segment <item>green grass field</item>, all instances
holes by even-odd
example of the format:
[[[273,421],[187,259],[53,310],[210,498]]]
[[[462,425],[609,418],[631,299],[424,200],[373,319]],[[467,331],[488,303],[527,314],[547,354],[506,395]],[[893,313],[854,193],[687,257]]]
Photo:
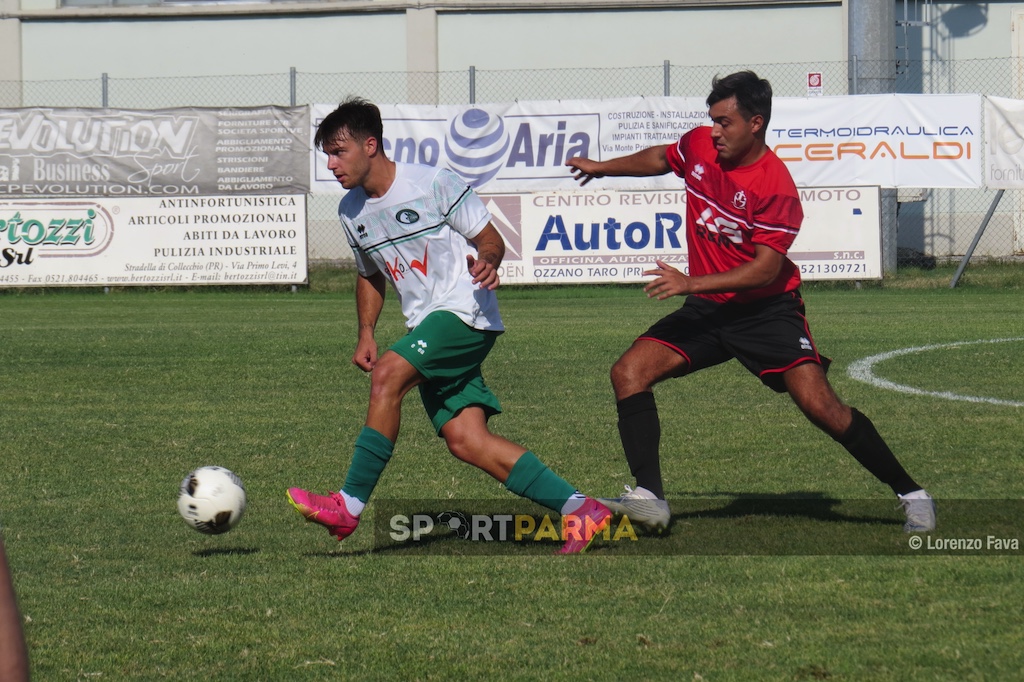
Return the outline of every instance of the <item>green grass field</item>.
[[[423,546],[378,546],[373,525],[375,507],[414,499],[510,508],[519,502],[496,482],[447,454],[413,395],[406,401],[402,437],[358,532],[341,544],[299,517],[284,500],[287,486],[338,489],[365,412],[369,380],[349,363],[355,332],[351,275],[295,292],[266,290],[25,292],[1,294],[4,432],[0,461],[0,516],[36,680],[584,680],[1021,680],[1023,552],[909,551],[894,498],[835,443],[808,424],[786,397],[775,395],[733,363],[659,387],[664,475],[677,515],[670,537],[601,544],[585,556],[553,557],[557,544],[528,542],[475,553],[451,537]],[[896,349],[975,340],[1024,338],[1024,305],[1019,278],[988,287],[970,268],[963,287],[949,291],[935,274],[922,273],[923,286],[809,286],[804,292],[818,347],[836,360],[830,375],[841,397],[871,416],[909,471],[939,499],[939,539],[990,534],[1023,540],[1024,408],[901,394],[852,380],[845,371],[854,360]],[[508,328],[483,370],[506,410],[491,423],[496,431],[533,449],[550,467],[589,494],[611,497],[631,482],[618,440],[607,370],[638,332],[680,302],[648,302],[634,286],[503,290],[502,310]],[[1024,402],[1024,340],[904,355],[874,367],[881,377],[926,389]],[[209,463],[231,468],[245,479],[250,505],[240,526],[224,536],[204,536],[186,527],[174,508],[178,485],[188,470]],[[402,322],[392,298],[379,328],[379,340],[398,338]],[[776,505],[765,512],[745,503],[765,498]]]

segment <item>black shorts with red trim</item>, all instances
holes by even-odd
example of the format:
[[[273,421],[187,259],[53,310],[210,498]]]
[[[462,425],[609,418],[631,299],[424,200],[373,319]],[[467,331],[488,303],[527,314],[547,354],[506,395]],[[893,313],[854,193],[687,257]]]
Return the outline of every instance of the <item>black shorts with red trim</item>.
[[[800,364],[811,362],[822,366],[826,371],[832,360],[819,354],[813,340],[799,291],[792,291],[745,303],[718,303],[696,296],[688,296],[682,307],[658,321],[637,339],[659,342],[677,352],[687,360],[691,373],[735,358],[767,386],[777,392],[787,392],[782,376],[785,371]]]

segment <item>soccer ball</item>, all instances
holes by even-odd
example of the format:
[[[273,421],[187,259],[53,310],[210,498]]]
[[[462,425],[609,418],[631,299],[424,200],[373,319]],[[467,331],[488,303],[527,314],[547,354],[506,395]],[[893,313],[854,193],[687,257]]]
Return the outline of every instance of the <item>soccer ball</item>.
[[[229,531],[239,523],[246,507],[246,494],[244,486],[240,478],[230,470],[217,466],[205,466],[196,469],[188,474],[181,483],[177,502],[179,513],[188,525],[205,534],[220,534]]]

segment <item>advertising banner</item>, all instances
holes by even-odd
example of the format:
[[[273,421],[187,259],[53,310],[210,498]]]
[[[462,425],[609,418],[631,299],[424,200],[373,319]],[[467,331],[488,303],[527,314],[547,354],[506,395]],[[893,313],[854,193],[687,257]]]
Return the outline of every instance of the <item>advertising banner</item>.
[[[986,97],[984,106],[986,137],[986,186],[993,189],[1015,189],[1024,188],[1024,160],[1021,153],[1024,148],[1024,101],[993,97]]]
[[[774,99],[772,116],[767,133],[767,143],[787,165],[797,185],[802,187],[876,185],[887,188],[975,188],[981,186],[981,104],[979,95],[860,95],[840,97],[781,98]]]
[[[603,160],[627,155],[653,145],[673,143],[689,129],[710,123],[704,98],[649,98],[515,102],[502,104],[433,106],[411,105],[380,107],[384,121],[384,148],[392,160],[448,167],[479,191],[494,193],[572,191],[580,188],[563,164],[574,155]],[[768,144],[786,163],[799,187],[878,186],[886,187],[981,187],[981,104],[979,95],[863,95],[830,97],[775,98],[767,133]],[[671,174],[652,178],[602,178],[587,185],[586,190],[678,190],[680,181]],[[314,192],[344,192],[326,166],[326,156],[315,149],[310,158]],[[317,124],[337,105],[312,106],[310,140]]]
[[[307,193],[309,189],[309,108],[268,106],[255,108],[185,108],[146,110],[29,108],[0,110],[0,197],[105,197]]]
[[[52,286],[198,285],[251,284],[296,284],[308,281],[306,242],[306,194],[203,197],[144,197],[80,199],[0,200],[0,286],[17,287]]]
[[[507,249],[501,270],[503,284],[558,284],[644,282],[651,278],[642,274],[660,259],[688,273],[687,247],[685,240],[685,191],[678,189],[672,191],[602,192],[550,192],[510,195],[482,195],[496,226],[505,238]],[[805,280],[862,280],[882,278],[879,187],[801,188],[805,220],[788,257],[797,264]]]
[[[451,168],[478,190],[496,193],[569,190],[578,188],[564,162],[575,156],[603,159],[626,155],[653,145],[672,143],[692,127],[710,123],[704,98],[676,98],[656,97],[600,100],[531,101],[492,104],[431,106],[417,105],[380,106],[384,127],[384,149],[392,160]],[[680,185],[674,176],[647,178],[602,178],[600,189],[676,189]],[[345,192],[327,168],[325,155],[315,148],[310,158],[313,192]],[[319,122],[338,105],[319,104],[312,107],[310,141]]]

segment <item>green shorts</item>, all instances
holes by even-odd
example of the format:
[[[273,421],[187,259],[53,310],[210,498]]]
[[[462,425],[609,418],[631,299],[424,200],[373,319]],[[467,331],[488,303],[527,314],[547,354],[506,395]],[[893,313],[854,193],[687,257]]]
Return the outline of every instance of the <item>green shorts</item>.
[[[446,311],[436,311],[428,315],[421,323],[389,348],[412,364],[427,381],[419,385],[420,396],[428,416],[437,432],[463,408],[475,405],[483,408],[487,417],[500,413],[501,408],[497,398],[484,383],[480,367],[501,332],[483,331],[471,328],[453,313]]]

